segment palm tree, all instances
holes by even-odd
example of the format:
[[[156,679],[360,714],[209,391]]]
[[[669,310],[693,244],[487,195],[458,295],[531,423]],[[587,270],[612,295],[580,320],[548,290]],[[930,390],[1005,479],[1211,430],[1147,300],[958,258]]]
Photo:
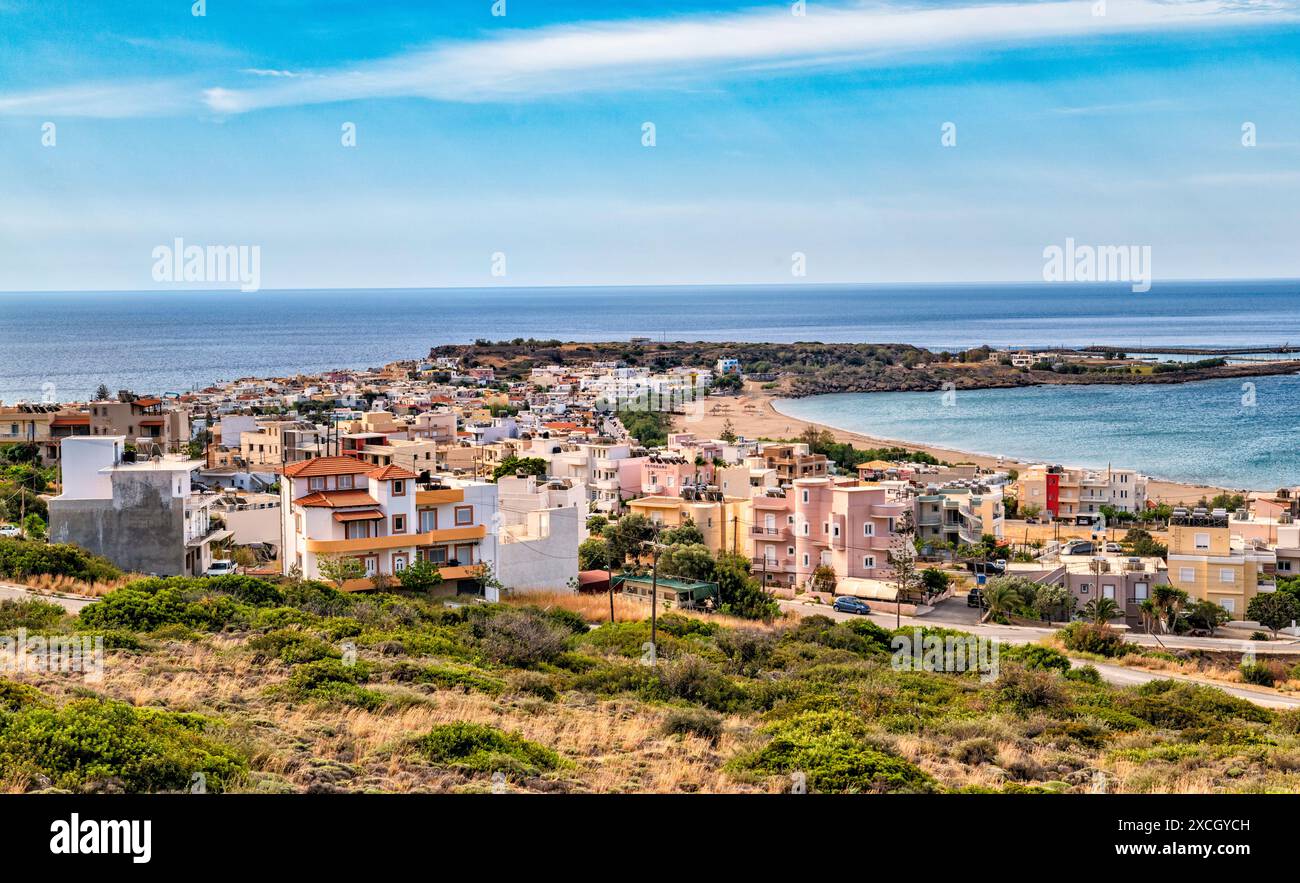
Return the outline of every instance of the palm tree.
[[[1006,582],[998,581],[992,581],[985,587],[984,596],[987,607],[985,614],[981,621],[986,621],[993,617],[1002,615],[1009,611],[1016,609],[1021,602],[1021,596],[1014,586]]]
[[[1120,615],[1120,610],[1117,604],[1112,598],[1098,597],[1089,601],[1084,608],[1084,615],[1098,625],[1105,625]]]
[[[1189,598],[1187,592],[1169,584],[1155,586],[1151,592],[1151,599],[1162,617],[1161,622],[1162,630],[1168,632],[1174,631],[1179,614],[1185,606]]]
[[[1153,601],[1149,598],[1139,603],[1139,613],[1142,623],[1147,634],[1151,633],[1153,625],[1159,621],[1160,617],[1159,611]]]

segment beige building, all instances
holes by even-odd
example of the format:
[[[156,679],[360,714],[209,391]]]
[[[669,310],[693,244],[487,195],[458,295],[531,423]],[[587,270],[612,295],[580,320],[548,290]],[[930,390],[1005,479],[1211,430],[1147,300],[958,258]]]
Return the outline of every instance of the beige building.
[[[1231,533],[1230,523],[1226,516],[1176,513],[1170,524],[1170,540],[1167,557],[1169,582],[1188,593],[1194,600],[1210,600],[1222,606],[1236,619],[1245,619],[1248,603],[1259,593],[1276,591],[1276,553],[1260,545],[1246,542]]]
[[[158,397],[143,397],[129,402],[111,401],[97,401],[89,403],[90,421],[90,436],[121,436],[138,448],[142,446],[156,446],[164,452],[179,452],[191,439],[189,415],[184,409],[166,406]]]

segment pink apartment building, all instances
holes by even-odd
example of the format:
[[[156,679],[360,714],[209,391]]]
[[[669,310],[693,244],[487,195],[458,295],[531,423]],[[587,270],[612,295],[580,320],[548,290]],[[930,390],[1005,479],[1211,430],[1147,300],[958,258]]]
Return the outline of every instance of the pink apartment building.
[[[643,493],[653,496],[669,496],[680,497],[682,488],[702,485],[706,486],[713,483],[714,471],[713,463],[707,461],[698,466],[695,460],[680,455],[664,454],[646,456],[641,466],[641,488]]]
[[[751,500],[752,518],[748,533],[753,542],[753,570],[769,587],[794,586],[807,582],[820,565],[831,565],[838,579],[857,578],[886,580],[890,576],[888,555],[896,521],[910,508],[910,503],[893,499],[885,487],[859,484],[853,479],[812,478],[796,480],[783,492],[771,489]]]

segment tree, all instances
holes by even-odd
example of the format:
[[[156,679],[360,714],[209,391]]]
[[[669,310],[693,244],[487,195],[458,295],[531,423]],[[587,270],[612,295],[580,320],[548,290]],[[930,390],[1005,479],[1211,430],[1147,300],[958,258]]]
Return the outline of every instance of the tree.
[[[638,559],[644,543],[655,538],[656,529],[649,519],[639,514],[630,514],[624,516],[605,529],[604,536],[609,552],[609,561],[611,566],[621,568],[629,558]]]
[[[895,589],[896,625],[901,626],[901,606],[904,600],[909,597],[917,579],[915,564],[916,550],[914,541],[916,530],[910,510],[904,510],[902,514],[895,522],[893,535],[890,539],[887,555],[888,563]],[[816,429],[810,426],[810,430]]]
[[[236,546],[231,553],[231,559],[238,567],[246,569],[257,564],[257,557],[253,550],[247,546]]]
[[[1067,587],[1062,585],[1042,585],[1036,593],[1033,602],[1033,608],[1040,617],[1050,621],[1068,621],[1072,617],[1077,605],[1077,599]]]
[[[824,564],[818,566],[813,572],[810,582],[811,591],[829,593],[833,594],[837,583],[837,578],[833,567]]]
[[[750,574],[751,563],[749,558],[740,554],[724,553],[719,555],[715,565],[715,577],[720,593],[720,612],[745,618],[769,621],[780,614],[779,604]]]
[[[502,459],[493,472],[493,481],[497,480],[504,476],[512,477],[518,474],[531,475],[541,479],[547,477],[548,469],[547,460],[537,457],[518,458],[512,454]]]
[[[22,532],[24,537],[30,540],[40,540],[45,538],[46,534],[46,523],[37,513],[31,513],[26,516],[22,523]]]
[[[106,384],[101,383],[97,388],[94,397],[94,401],[108,401],[111,397],[111,392]]]
[[[662,549],[659,559],[659,571],[661,575],[672,576],[698,581],[714,581],[716,563],[710,550],[704,544],[672,544]]]
[[[1031,503],[1020,508],[1019,513],[1023,518],[1036,518],[1042,510],[1040,505]]]
[[[1096,597],[1088,602],[1084,607],[1084,615],[1096,625],[1103,626],[1120,615],[1120,609],[1116,602],[1112,599],[1104,597]]]
[[[611,552],[606,540],[598,536],[592,536],[578,545],[578,565],[580,570],[588,570],[609,569],[611,562]]]
[[[692,518],[688,517],[677,526],[663,530],[660,534],[659,541],[668,545],[684,544],[701,545],[705,544],[705,537]]]
[[[1185,619],[1192,627],[1209,631],[1212,637],[1217,628],[1229,621],[1230,615],[1221,605],[1209,600],[1199,600],[1185,613]]]
[[[1179,614],[1186,605],[1189,597],[1187,592],[1169,584],[1155,586],[1151,592],[1151,600],[1160,617],[1160,621],[1163,631],[1170,632],[1175,631]]]
[[[586,527],[590,534],[601,535],[605,528],[610,522],[609,518],[602,514],[592,514],[587,518]]]
[[[1013,611],[1022,603],[1021,595],[1011,581],[989,581],[984,590],[983,595],[987,608],[982,621],[1003,617],[1009,612]]]
[[[951,580],[948,574],[938,568],[930,567],[920,572],[920,579],[928,595],[935,595],[942,594],[949,587]]]
[[[1291,593],[1276,592],[1258,593],[1249,603],[1247,609],[1247,616],[1272,631],[1275,639],[1280,630],[1291,625],[1295,620],[1300,619],[1300,604]]]
[[[434,563],[426,559],[417,559],[398,574],[398,580],[403,588],[412,591],[430,591],[442,584],[443,580],[439,567]]]
[[[332,583],[341,591],[348,580],[365,578],[366,572],[365,566],[359,558],[337,555],[320,555],[317,560],[318,571],[323,578]]]
[[[724,421],[722,429],[719,435],[719,439],[728,443],[735,443],[737,436],[732,422],[729,418]]]

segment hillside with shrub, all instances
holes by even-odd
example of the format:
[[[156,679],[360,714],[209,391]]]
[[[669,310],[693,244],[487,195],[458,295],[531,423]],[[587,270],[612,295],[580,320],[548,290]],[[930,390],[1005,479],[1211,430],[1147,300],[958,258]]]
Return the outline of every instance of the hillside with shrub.
[[[99,635],[107,647],[103,680],[91,683],[76,674],[8,673],[0,682],[0,788],[6,791],[185,791],[200,775],[208,791],[259,792],[475,791],[586,792],[780,792],[798,783],[812,792],[1109,791],[1300,791],[1300,714],[1269,711],[1214,689],[1168,680],[1130,689],[1108,688],[1092,669],[1071,670],[1062,653],[1047,646],[1004,648],[999,678],[894,669],[890,632],[866,620],[838,623],[821,616],[750,623],[728,617],[665,613],[659,617],[657,666],[645,665],[651,626],[632,601],[619,600],[619,621],[608,623],[607,599],[551,596],[500,604],[459,603],[418,594],[345,595],[322,583],[293,580],[276,583],[242,577],[139,579],[72,616],[41,600],[0,604],[0,626],[46,636]]]

